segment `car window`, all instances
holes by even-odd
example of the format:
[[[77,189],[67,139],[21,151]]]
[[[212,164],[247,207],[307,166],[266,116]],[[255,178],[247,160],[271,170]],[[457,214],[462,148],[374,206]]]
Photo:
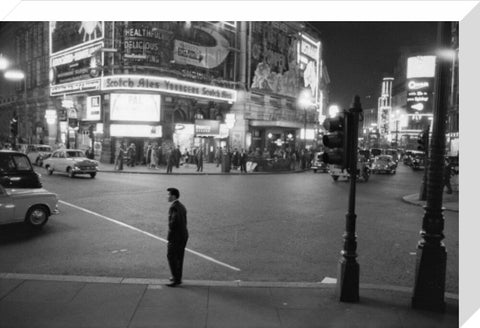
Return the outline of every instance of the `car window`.
[[[15,163],[17,171],[28,171],[32,170],[32,167],[28,159],[29,158],[25,156],[13,155],[13,159]]]
[[[85,157],[83,153],[80,151],[67,151],[67,157],[72,157],[70,158],[79,157]]]
[[[15,171],[15,164],[11,156],[2,156],[0,159],[0,171],[5,172],[10,172]]]
[[[42,152],[51,151],[51,148],[47,146],[41,146],[36,149],[39,151],[44,151]]]

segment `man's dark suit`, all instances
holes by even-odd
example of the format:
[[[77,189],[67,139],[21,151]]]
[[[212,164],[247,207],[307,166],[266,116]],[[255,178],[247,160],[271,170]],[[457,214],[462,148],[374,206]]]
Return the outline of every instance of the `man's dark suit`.
[[[172,276],[174,282],[180,283],[182,280],[184,253],[188,238],[187,221],[187,211],[183,204],[176,199],[172,204],[169,210],[169,227],[167,240],[168,240],[167,256]]]

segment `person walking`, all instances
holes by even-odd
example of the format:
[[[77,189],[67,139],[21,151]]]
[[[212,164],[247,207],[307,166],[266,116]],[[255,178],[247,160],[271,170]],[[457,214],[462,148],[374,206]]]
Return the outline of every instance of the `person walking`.
[[[239,158],[240,167],[241,169],[241,173],[247,173],[246,167],[247,159],[248,156],[244,149],[242,147],[241,152]]]
[[[165,286],[172,287],[176,287],[182,283],[183,267],[185,249],[189,236],[187,226],[187,211],[184,205],[179,201],[180,193],[178,189],[174,188],[168,188],[168,200],[171,204],[168,215],[167,257],[171,273],[170,283]]]
[[[175,163],[175,159],[174,150],[169,149],[167,153],[167,170],[166,172],[167,174],[172,173],[173,167]]]
[[[136,148],[134,143],[131,143],[127,151],[127,155],[128,159],[127,165],[133,167],[135,166]]]
[[[217,147],[216,151],[214,156],[216,164],[216,167],[219,167],[221,163],[221,155],[222,153],[220,147]]]
[[[197,160],[197,172],[203,172],[203,151],[202,149],[198,149],[196,154]]]
[[[122,142],[117,152],[116,160],[115,161],[115,165],[114,169],[117,170],[123,170],[123,165],[125,153],[125,147],[123,142]]]
[[[151,168],[158,169],[157,164],[158,166],[158,154],[159,152],[158,145],[154,144],[154,145],[151,151],[150,156],[151,154],[149,168]]]
[[[180,146],[176,146],[178,147],[174,149],[175,159],[175,164],[176,168],[179,168],[181,158],[182,154],[181,153]]]

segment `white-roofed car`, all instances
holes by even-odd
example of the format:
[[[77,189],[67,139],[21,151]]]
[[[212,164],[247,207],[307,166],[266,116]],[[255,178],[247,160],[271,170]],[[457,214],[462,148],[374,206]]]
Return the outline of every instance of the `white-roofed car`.
[[[98,163],[96,160],[88,159],[83,150],[77,149],[60,149],[53,152],[51,156],[44,161],[44,166],[50,176],[54,172],[67,173],[72,179],[75,175],[84,174],[88,174],[91,178],[95,178],[98,170]]]
[[[23,222],[33,228],[38,229],[44,226],[51,215],[58,214],[58,196],[54,193],[52,193],[43,188],[5,188],[0,185],[0,224],[5,224],[17,222]]]
[[[31,163],[36,165],[38,166],[42,166],[43,162],[43,160],[47,158],[52,154],[52,150],[51,146],[47,145],[37,144],[31,144],[29,145],[28,145],[26,150],[26,154],[29,158]]]

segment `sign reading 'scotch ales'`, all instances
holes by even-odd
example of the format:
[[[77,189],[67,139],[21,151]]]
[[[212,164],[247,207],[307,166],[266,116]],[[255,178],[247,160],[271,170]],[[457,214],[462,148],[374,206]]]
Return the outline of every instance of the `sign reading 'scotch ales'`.
[[[236,101],[236,91],[230,89],[190,82],[183,81],[171,78],[154,77],[150,76],[126,75],[117,75],[117,76],[102,77],[101,90],[127,90],[160,91],[168,93],[179,94],[204,98],[221,100],[231,102]]]

